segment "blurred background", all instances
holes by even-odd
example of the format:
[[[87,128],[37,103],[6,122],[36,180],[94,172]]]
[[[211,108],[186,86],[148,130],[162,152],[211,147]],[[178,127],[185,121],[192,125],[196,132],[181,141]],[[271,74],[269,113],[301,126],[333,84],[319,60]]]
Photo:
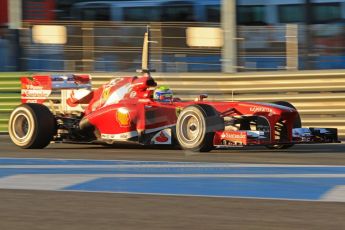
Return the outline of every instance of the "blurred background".
[[[93,88],[96,88],[115,76],[131,76],[135,70],[141,68],[141,56],[143,36],[149,26],[151,33],[151,69],[156,69],[154,76],[159,85],[169,85],[178,97],[189,100],[202,93],[207,93],[210,100],[234,100],[270,102],[275,101],[289,101],[298,109],[305,127],[321,127],[338,128],[340,138],[345,138],[345,0],[126,0],[105,0],[101,1],[79,0],[0,0],[0,132],[6,132],[9,114],[20,102],[20,84],[19,77],[37,72],[86,72],[92,75]]]
[[[344,28],[345,16],[345,0],[339,0],[131,0],[125,1],[121,0],[98,1],[82,0],[0,0],[0,71],[83,71],[102,72],[106,71],[127,72],[134,71],[140,67],[143,34],[149,24],[153,42],[151,48],[152,67],[160,72],[228,72],[294,70],[345,69],[345,32]]]

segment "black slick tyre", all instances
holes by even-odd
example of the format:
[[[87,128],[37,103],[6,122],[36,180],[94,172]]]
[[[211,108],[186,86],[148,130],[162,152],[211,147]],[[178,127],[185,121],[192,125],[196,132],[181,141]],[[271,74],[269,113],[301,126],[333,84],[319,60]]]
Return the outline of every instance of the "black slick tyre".
[[[13,143],[18,146],[25,149],[40,149],[45,147],[49,144],[56,132],[56,124],[54,116],[48,108],[41,104],[27,103],[19,106],[14,109],[10,116],[8,128],[10,137]]]

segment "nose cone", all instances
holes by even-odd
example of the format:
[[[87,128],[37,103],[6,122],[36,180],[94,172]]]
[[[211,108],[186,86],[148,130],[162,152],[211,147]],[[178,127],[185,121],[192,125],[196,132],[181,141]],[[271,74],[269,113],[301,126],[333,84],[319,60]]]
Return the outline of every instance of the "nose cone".
[[[279,109],[285,112],[293,112],[297,111],[293,108],[286,106],[274,104],[271,104],[269,105],[275,108]]]
[[[275,115],[283,114],[296,113],[296,110],[292,108],[275,104],[267,103],[261,103],[256,102],[252,103],[248,103],[247,106],[249,106],[249,110],[251,113],[258,114],[271,114],[269,115],[277,114]]]

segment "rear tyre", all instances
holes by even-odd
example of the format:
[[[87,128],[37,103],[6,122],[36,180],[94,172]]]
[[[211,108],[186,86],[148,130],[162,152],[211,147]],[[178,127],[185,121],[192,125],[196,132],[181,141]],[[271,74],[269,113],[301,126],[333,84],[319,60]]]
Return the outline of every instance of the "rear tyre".
[[[211,106],[203,104],[193,105],[187,107],[183,109],[178,118],[176,126],[176,137],[178,142],[183,149],[198,152],[206,152],[210,151],[214,148],[213,144],[213,140],[215,131],[224,129],[224,123],[223,119],[219,116],[217,111]]]
[[[46,106],[40,104],[36,104],[26,103],[28,104],[23,104],[15,108],[11,114],[9,121],[9,134],[11,139],[14,144],[22,148],[27,149],[40,149],[45,147],[49,144],[56,132],[56,124],[54,116]]]
[[[266,148],[271,149],[286,149],[290,148],[295,145],[294,144],[282,145],[276,144],[278,145],[267,145]],[[287,107],[292,108],[297,111],[297,110],[291,103],[284,101],[277,101],[272,103],[275,104]],[[301,128],[302,124],[300,114],[299,116],[299,112],[294,122],[294,124],[293,128]],[[284,129],[282,129],[286,132],[286,128]],[[286,133],[284,135],[288,135]]]

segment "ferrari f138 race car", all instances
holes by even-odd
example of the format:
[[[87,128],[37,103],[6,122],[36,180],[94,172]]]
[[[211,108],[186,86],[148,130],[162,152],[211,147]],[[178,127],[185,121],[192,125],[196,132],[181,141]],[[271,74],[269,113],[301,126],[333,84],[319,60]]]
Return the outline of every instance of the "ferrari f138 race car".
[[[86,74],[68,74],[36,75],[31,78],[25,77],[21,78],[21,88],[22,104],[15,108],[11,114],[9,121],[9,134],[13,143],[22,148],[44,148],[52,141],[58,142],[114,144],[121,142],[133,142],[145,145],[177,145],[186,150],[206,152],[216,148],[226,148],[236,146],[249,146],[262,145],[272,149],[284,149],[300,143],[327,143],[338,142],[337,129],[329,128],[301,128],[301,119],[297,111],[290,103],[282,101],[271,103],[243,102],[229,102],[207,101],[207,95],[198,95],[194,101],[183,101],[178,98],[173,97],[170,89],[164,87],[156,94],[157,85],[149,70],[149,45],[148,32],[144,38],[143,59],[141,76],[115,78],[94,90],[91,89],[91,77]],[[60,97],[51,97],[58,94]]]

